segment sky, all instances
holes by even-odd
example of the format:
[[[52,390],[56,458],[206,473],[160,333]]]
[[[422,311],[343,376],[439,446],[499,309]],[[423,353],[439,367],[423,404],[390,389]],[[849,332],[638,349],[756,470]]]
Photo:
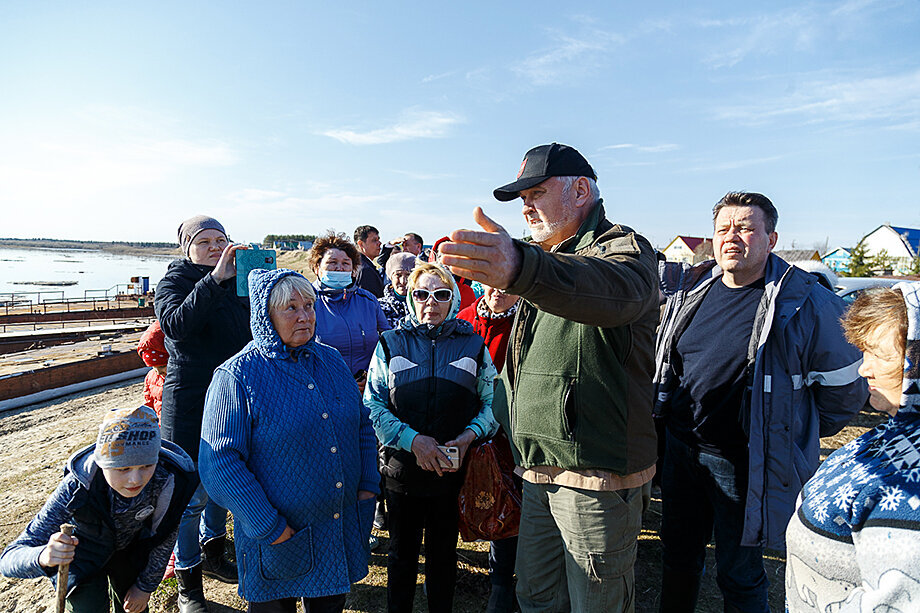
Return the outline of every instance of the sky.
[[[558,2],[250,2],[35,2],[11,0],[0,4],[0,237],[174,242],[179,222],[198,213],[215,216],[235,241],[258,242],[267,234],[320,234],[331,228],[351,234],[357,225],[375,225],[385,241],[412,230],[430,242],[456,228],[473,227],[472,208],[479,206],[517,237],[526,233],[519,202],[498,203],[491,190],[513,180],[528,148],[553,141],[573,145],[592,163],[610,220],[632,227],[663,248],[677,235],[711,236],[711,207],[729,190],[757,191],[770,197],[779,210],[779,248],[848,247],[882,223],[920,228],[920,0],[852,0],[840,2],[579,2],[562,11]]]

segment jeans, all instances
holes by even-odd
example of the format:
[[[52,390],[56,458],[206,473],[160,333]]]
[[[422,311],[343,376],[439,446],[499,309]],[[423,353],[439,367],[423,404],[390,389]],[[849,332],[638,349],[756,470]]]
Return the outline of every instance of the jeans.
[[[518,601],[522,612],[567,612],[584,613],[633,611],[635,606],[634,573],[638,536],[641,530],[642,514],[650,488],[650,483],[631,489],[615,491],[593,491],[554,485],[535,484],[525,481],[516,564]]]
[[[202,484],[199,484],[183,514],[179,524],[178,537],[174,550],[176,559],[175,568],[184,570],[197,566],[201,561],[201,547],[200,543],[226,534],[227,510],[210,500]]]
[[[488,561],[490,578],[492,585],[501,585],[510,587],[513,582],[518,538],[516,536],[490,542],[490,547]]]
[[[451,490],[446,495],[432,496],[414,496],[397,493],[387,489],[386,496],[390,542],[387,564],[387,590],[388,612],[393,613],[411,613],[416,586],[419,556],[424,533],[425,555],[425,570],[428,606],[428,610],[434,612],[450,612],[452,607],[457,570],[457,548],[459,513],[457,501],[458,490]]]
[[[759,613],[768,613],[768,580],[764,569],[762,547],[741,546],[747,488],[747,466],[737,466],[727,459],[691,448],[668,433],[662,479],[662,514],[661,537],[663,548],[663,570],[661,611],[665,613],[694,611],[701,577],[704,573],[706,548],[714,532],[717,569],[717,582],[723,595],[725,609]]]

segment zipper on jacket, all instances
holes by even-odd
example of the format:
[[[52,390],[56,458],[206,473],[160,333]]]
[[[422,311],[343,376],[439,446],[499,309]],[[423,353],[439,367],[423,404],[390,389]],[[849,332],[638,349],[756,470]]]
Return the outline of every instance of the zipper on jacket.
[[[434,393],[435,365],[436,339],[431,339],[430,373],[428,386],[429,390],[428,394],[431,399]]]
[[[565,428],[570,441],[575,441],[575,429],[577,418],[577,413],[575,393],[575,378],[569,380],[563,402],[563,419]]]
[[[509,368],[508,360],[516,358],[512,371],[514,372],[514,381],[508,380],[511,384],[511,389],[505,391],[510,397],[508,403],[509,420],[512,432],[508,434],[513,436],[516,431],[515,423],[516,419],[515,403],[516,391],[516,387],[520,381],[521,356],[523,345],[523,329],[529,324],[531,317],[536,312],[533,310],[528,310],[525,315],[525,305],[521,305],[518,311],[515,315],[515,320],[512,326],[512,333],[511,344],[507,353],[505,368]]]

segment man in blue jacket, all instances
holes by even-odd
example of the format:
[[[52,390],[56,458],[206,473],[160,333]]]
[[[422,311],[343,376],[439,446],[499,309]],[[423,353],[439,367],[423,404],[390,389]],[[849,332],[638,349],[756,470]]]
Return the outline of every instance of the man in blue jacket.
[[[657,415],[666,420],[667,430],[662,480],[662,516],[663,570],[661,612],[694,611],[704,566],[705,550],[714,530],[718,581],[728,611],[767,612],[768,581],[762,563],[763,547],[784,549],[784,533],[798,493],[819,463],[819,438],[837,433],[866,402],[868,388],[857,372],[862,357],[858,350],[845,341],[839,322],[845,303],[812,277],[770,253],[777,243],[776,224],[779,215],[769,198],[757,193],[731,192],[714,206],[713,260],[663,276],[662,291],[668,298],[658,335],[656,354]]]

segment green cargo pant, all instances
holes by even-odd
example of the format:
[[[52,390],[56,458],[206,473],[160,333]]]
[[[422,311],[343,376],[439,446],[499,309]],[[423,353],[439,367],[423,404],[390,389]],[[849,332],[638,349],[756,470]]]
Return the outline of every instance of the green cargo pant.
[[[635,604],[633,567],[636,559],[637,541],[641,528],[643,511],[648,499],[650,484],[626,490],[601,492],[551,485],[539,485],[525,481],[516,568],[518,578],[517,595],[523,613],[552,612],[594,613],[601,612],[633,612]]]

